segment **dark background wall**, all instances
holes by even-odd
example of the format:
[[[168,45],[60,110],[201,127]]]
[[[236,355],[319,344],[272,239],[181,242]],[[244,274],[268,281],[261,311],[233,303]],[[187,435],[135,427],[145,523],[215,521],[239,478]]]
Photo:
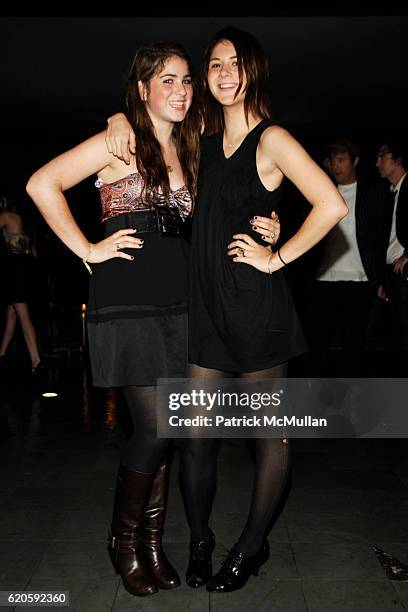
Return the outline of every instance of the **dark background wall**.
[[[408,17],[403,15],[375,15],[347,14],[350,5],[343,3],[337,15],[331,10],[291,14],[283,10],[270,14],[229,16],[226,9],[218,16],[191,16],[191,12],[175,16],[105,17],[4,17],[0,19],[1,145],[2,165],[0,183],[23,206],[28,222],[36,232],[44,252],[51,254],[46,264],[62,279],[62,288],[76,302],[86,294],[86,272],[82,273],[82,264],[52,237],[24,192],[24,185],[33,171],[49,159],[105,127],[106,118],[119,109],[123,84],[136,49],[141,43],[154,39],[173,39],[185,45],[190,52],[195,66],[199,65],[203,48],[215,31],[230,24],[249,30],[262,42],[270,61],[271,73],[270,88],[276,120],[291,131],[317,160],[321,159],[324,144],[339,134],[349,133],[363,144],[363,162],[368,170],[373,168],[375,146],[383,133],[394,130],[406,133],[407,84],[406,75],[406,41],[408,37]],[[92,178],[70,191],[68,197],[76,216],[90,239],[96,238],[99,230],[95,222],[99,206]],[[303,214],[299,209],[294,218]]]

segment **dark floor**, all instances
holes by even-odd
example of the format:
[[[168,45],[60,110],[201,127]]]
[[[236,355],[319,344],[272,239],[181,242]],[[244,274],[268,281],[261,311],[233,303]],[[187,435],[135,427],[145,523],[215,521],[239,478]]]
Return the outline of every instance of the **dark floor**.
[[[295,612],[383,612],[408,609],[408,583],[390,581],[372,549],[373,544],[408,563],[408,447],[404,439],[326,440],[292,440],[293,460],[292,481],[286,504],[270,533],[271,557],[258,576],[251,578],[246,587],[236,593],[210,596],[204,589],[192,590],[184,582],[189,534],[178,486],[178,452],[175,448],[165,540],[168,554],[183,578],[183,586],[170,592],[162,591],[147,599],[134,598],[125,591],[109,560],[106,550],[106,534],[111,515],[114,486],[120,449],[127,427],[126,415],[112,393],[91,391],[83,382],[78,357],[72,357],[78,367],[65,369],[56,380],[49,380],[47,385],[59,387],[60,395],[57,399],[43,399],[40,393],[45,387],[33,386],[24,367],[3,373],[1,384],[0,519],[0,590],[70,590],[70,610],[93,611],[116,610],[204,611],[229,610]],[[216,569],[237,538],[245,520],[249,500],[252,466],[244,440],[225,440],[220,454],[218,488],[211,522],[218,541],[214,557]]]

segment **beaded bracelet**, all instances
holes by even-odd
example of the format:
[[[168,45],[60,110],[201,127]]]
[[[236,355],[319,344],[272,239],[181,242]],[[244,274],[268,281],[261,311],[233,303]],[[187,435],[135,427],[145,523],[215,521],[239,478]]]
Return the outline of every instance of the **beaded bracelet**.
[[[85,257],[81,259],[83,260],[82,261],[90,275],[92,275],[92,270],[90,266],[89,265],[88,260],[93,250],[93,246],[90,242],[89,245],[89,249]]]

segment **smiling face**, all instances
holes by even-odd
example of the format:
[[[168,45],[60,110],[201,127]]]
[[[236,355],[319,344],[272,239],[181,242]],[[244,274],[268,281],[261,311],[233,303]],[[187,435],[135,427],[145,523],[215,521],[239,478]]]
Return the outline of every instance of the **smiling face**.
[[[229,40],[222,40],[215,45],[212,51],[208,66],[207,76],[209,89],[216,100],[223,106],[231,106],[243,103],[245,97],[246,81],[245,72],[242,76],[243,80],[241,89],[238,93],[239,81],[240,81],[237,54],[234,46]]]
[[[162,69],[150,79],[148,86],[139,81],[139,90],[141,98],[146,104],[146,109],[152,119],[171,122],[180,122],[184,120],[187,112],[191,105],[193,96],[193,88],[191,76],[187,62],[183,59],[177,56],[172,56],[166,60]]]

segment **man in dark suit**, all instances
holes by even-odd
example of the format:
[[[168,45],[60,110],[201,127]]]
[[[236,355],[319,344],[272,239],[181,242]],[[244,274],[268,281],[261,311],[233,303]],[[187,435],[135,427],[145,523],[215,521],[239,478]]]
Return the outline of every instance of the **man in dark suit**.
[[[381,291],[381,297],[389,300],[394,327],[397,358],[395,376],[408,376],[408,182],[407,175],[408,163],[407,144],[396,139],[389,139],[381,144],[378,152],[376,165],[382,178],[388,179],[390,185],[390,189],[393,199],[393,208],[391,228],[387,245],[386,264],[386,271]]]
[[[349,209],[349,213],[329,234],[322,245],[322,256],[318,266],[310,301],[308,334],[309,340],[309,375],[316,377],[331,375],[327,368],[329,347],[337,331],[343,349],[342,376],[362,376],[366,373],[363,368],[362,352],[364,348],[366,324],[375,298],[384,278],[385,261],[391,222],[391,209],[388,189],[382,181],[357,177],[356,169],[359,162],[359,146],[348,138],[339,138],[328,147],[328,169]]]

